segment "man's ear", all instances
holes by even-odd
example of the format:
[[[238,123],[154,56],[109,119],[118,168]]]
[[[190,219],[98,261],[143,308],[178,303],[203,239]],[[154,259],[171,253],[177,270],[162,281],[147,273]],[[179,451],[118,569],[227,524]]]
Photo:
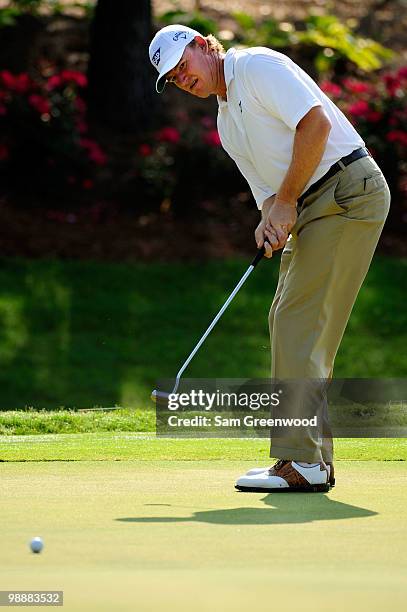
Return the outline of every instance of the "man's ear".
[[[199,46],[200,47],[206,50],[207,48],[207,42],[203,37],[199,36],[195,36],[195,39],[194,39]]]

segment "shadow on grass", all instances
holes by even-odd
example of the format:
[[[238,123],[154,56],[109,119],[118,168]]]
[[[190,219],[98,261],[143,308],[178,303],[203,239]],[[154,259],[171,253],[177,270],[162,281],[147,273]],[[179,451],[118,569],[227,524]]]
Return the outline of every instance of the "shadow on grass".
[[[333,500],[322,494],[312,494],[305,493],[287,494],[268,494],[260,500],[270,508],[259,508],[245,507],[217,510],[202,511],[194,512],[192,516],[188,517],[161,516],[157,517],[126,517],[115,519],[120,522],[141,523],[139,524],[190,522],[202,522],[210,524],[239,525],[262,525],[300,523],[307,523],[322,520],[338,520],[370,517],[379,514],[374,511]]]

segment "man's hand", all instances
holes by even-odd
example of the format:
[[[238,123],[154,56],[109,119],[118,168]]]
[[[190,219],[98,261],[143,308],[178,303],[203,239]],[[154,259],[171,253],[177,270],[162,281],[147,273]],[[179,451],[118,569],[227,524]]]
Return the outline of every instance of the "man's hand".
[[[281,199],[277,196],[272,204],[266,217],[261,223],[260,225],[264,224],[264,230],[263,235],[269,242],[273,250],[277,250],[283,248],[287,241],[290,232],[297,220],[296,203],[288,202]]]
[[[262,219],[257,227],[255,231],[255,238],[257,246],[260,249],[264,244],[265,250],[265,255],[268,259],[272,257],[273,250],[268,240],[265,243],[265,236],[266,220]]]
[[[274,195],[263,202],[262,215],[262,219],[257,227],[255,231],[255,238],[258,249],[264,246],[265,250],[265,256],[269,258],[272,257],[273,250],[277,250],[284,247],[289,234],[297,219],[296,202],[290,202],[278,197],[278,195]]]

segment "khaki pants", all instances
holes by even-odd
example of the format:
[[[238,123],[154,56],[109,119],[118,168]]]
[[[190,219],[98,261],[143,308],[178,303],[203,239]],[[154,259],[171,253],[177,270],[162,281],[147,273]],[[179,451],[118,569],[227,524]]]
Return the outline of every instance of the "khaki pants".
[[[270,311],[269,324],[271,339],[272,379],[287,379],[328,378],[332,376],[335,357],[358,293],[369,267],[389,209],[390,195],[388,186],[380,169],[371,157],[364,157],[343,168],[317,191],[309,195],[298,208],[298,219],[282,253],[278,285]],[[332,461],[332,443],[329,438],[322,440],[310,430],[304,435],[273,439],[270,456],[301,461]]]

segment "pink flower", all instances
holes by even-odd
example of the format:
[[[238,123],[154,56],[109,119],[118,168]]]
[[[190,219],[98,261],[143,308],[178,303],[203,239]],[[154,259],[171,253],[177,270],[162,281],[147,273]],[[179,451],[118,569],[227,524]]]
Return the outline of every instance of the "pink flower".
[[[9,157],[9,150],[6,144],[0,144],[0,161],[4,161],[8,159]]]
[[[217,129],[212,129],[205,134],[203,138],[204,143],[211,146],[217,147],[221,145],[221,141]]]
[[[407,146],[407,133],[400,130],[394,130],[387,133],[386,138],[389,142],[393,142],[402,144],[403,146]]]
[[[344,79],[343,83],[348,90],[353,93],[369,93],[372,89],[371,85],[358,81],[351,79]]]
[[[61,86],[62,82],[61,76],[59,75],[52,75],[48,80],[46,86],[48,90],[52,90],[56,88]]]
[[[6,88],[13,89],[15,78],[9,71],[5,70],[0,72],[0,76],[3,84]]]
[[[100,165],[106,165],[107,161],[107,157],[106,155],[98,145],[91,150],[90,150],[88,155],[90,160],[94,162],[95,164]]]
[[[18,75],[14,75],[6,70],[1,72],[0,71],[0,76],[3,83],[5,87],[9,89],[18,93],[26,93],[30,88],[32,84],[30,79],[27,73],[22,73]]]
[[[64,70],[59,74],[52,75],[47,82],[47,89],[50,90],[57,88],[67,83],[75,83],[79,87],[83,88],[87,86],[87,79],[86,75],[78,71],[68,70]]]
[[[148,144],[141,144],[138,149],[139,153],[142,157],[147,157],[151,155],[152,153],[152,147]]]
[[[404,66],[399,69],[396,74],[399,79],[407,79],[407,66]]]
[[[105,165],[107,162],[107,157],[97,142],[88,138],[81,138],[79,145],[86,150],[88,154],[88,158],[92,161],[98,165]]]
[[[381,113],[377,111],[369,111],[366,116],[367,121],[374,123],[376,123],[381,120],[383,116],[382,113]]]
[[[156,136],[159,141],[165,142],[169,142],[174,144],[178,143],[180,139],[180,135],[179,131],[175,128],[169,126],[163,128],[158,132]]]
[[[366,115],[370,110],[368,103],[365,101],[361,100],[356,102],[350,106],[349,107],[349,113],[356,117],[362,117]]]
[[[73,82],[80,87],[86,87],[88,82],[87,79],[86,75],[78,71],[68,70],[63,70],[61,73],[61,77],[63,81]]]
[[[334,96],[340,96],[342,91],[340,87],[336,84],[329,81],[325,81],[321,83],[320,87],[325,94],[330,94]]]
[[[390,96],[395,96],[397,92],[401,87],[401,83],[399,79],[393,75],[391,74],[386,74],[382,77],[385,83],[386,88]]]
[[[36,94],[31,94],[28,99],[30,105],[41,115],[50,113],[51,107],[50,103],[47,99],[40,95]]]

